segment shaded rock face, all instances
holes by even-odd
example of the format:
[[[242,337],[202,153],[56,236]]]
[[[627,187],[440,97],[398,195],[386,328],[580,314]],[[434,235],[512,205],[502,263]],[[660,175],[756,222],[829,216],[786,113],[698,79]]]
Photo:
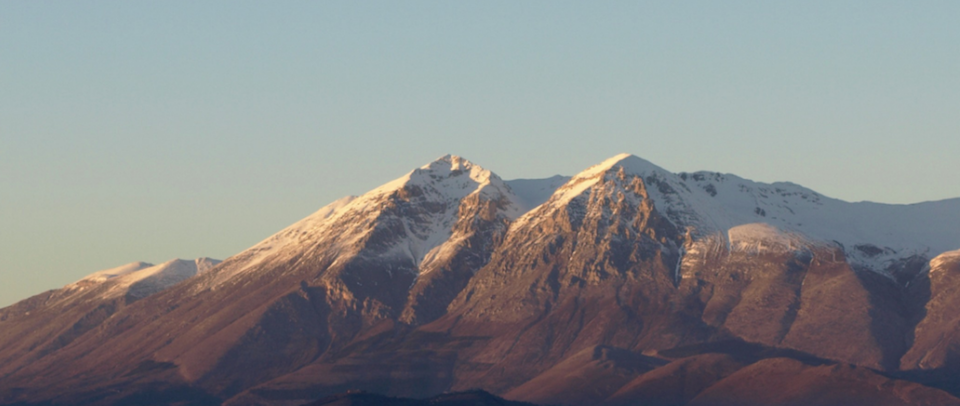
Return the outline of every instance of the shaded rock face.
[[[136,282],[120,295],[87,288],[95,300],[77,301],[66,314],[55,305],[63,293],[49,292],[0,311],[0,403],[132,404],[150,394],[185,402],[237,405],[297,405],[353,389],[421,399],[445,392],[481,388],[511,399],[560,405],[701,404],[740,398],[759,404],[845,400],[862,392],[878,402],[955,401],[953,397],[928,385],[950,389],[958,382],[948,374],[960,365],[955,349],[960,256],[944,254],[931,261],[929,273],[917,265],[924,259],[878,245],[849,246],[817,240],[785,226],[791,198],[819,211],[826,199],[814,193],[767,187],[752,190],[721,174],[672,175],[640,159],[612,160],[582,172],[557,188],[557,178],[536,185],[558,189],[543,203],[543,193],[515,193],[495,175],[458,157],[445,157],[365,195],[338,201],[245,251],[173,285]],[[788,388],[796,397],[744,396],[746,377],[764,376],[770,388]],[[890,257],[886,272],[865,266],[870,260]],[[733,221],[709,217],[746,207]],[[820,388],[840,397],[811,398]],[[170,272],[146,281],[164,281],[181,273]],[[792,374],[806,377],[800,384],[786,378]],[[851,382],[845,389],[831,380]],[[727,198],[734,209],[720,205]]]

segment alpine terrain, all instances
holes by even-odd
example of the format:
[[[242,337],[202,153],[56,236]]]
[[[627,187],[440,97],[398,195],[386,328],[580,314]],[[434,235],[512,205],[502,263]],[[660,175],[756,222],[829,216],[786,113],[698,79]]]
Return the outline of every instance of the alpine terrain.
[[[238,405],[373,404],[390,401],[399,404],[500,404],[506,401],[554,405],[960,405],[960,199],[902,205],[839,201],[793,183],[766,184],[715,172],[672,173],[638,157],[620,154],[573,176],[508,181],[460,157],[447,155],[361,196],[340,199],[252,247],[221,262],[205,258],[154,265],[135,263],[96,273],[73,284],[32,297],[0,311],[0,405]]]

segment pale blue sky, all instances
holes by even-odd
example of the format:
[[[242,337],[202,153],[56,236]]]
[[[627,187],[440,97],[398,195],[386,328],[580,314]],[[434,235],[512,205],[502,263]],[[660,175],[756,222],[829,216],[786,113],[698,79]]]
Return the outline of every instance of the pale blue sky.
[[[448,152],[461,155],[509,179],[574,173],[620,152],[631,152],[673,171],[716,170],[762,181],[789,180],[841,199],[902,203],[960,197],[960,1],[680,2],[571,2],[549,1],[421,2],[3,1],[0,10],[0,306],[73,281],[93,271],[139,260],[157,263],[176,257],[228,257],[341,196],[362,193]]]

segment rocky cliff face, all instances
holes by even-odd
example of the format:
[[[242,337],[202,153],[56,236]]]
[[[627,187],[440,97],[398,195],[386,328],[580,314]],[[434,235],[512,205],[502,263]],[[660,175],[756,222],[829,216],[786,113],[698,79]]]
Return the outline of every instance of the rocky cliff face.
[[[399,396],[424,397],[451,390],[480,388],[525,401],[567,404],[625,404],[653,393],[667,405],[703,402],[740,394],[744,377],[764,371],[771,383],[811,394],[821,387],[845,394],[830,378],[858,382],[849,388],[882,385],[875,399],[914,399],[891,391],[910,391],[925,399],[956,399],[925,384],[950,390],[959,383],[946,372],[960,367],[954,349],[958,293],[952,287],[960,256],[946,251],[960,247],[960,200],[900,206],[839,202],[793,184],[763,184],[716,173],[674,174],[636,157],[621,154],[570,178],[505,182],[491,172],[454,155],[444,157],[364,195],[339,200],[251,248],[201,272],[167,272],[126,284],[85,290],[94,299],[57,307],[63,292],[49,292],[0,311],[0,403],[29,402],[123,404],[148,396],[177,402],[291,405],[357,388]],[[802,385],[787,382],[792,372],[811,377]]]

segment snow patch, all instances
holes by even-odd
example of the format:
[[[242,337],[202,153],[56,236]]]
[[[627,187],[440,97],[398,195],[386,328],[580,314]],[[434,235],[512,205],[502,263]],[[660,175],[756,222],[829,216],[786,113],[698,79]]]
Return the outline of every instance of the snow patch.
[[[166,289],[182,281],[209,270],[222,261],[203,257],[193,260],[174,259],[158,265],[152,265],[142,262],[137,262],[97,272],[65,287],[66,291],[82,291],[95,288],[102,289],[98,296],[103,299],[108,299],[131,295],[137,298],[145,297]]]
[[[793,252],[811,245],[809,241],[799,234],[783,231],[774,226],[764,223],[751,223],[734,227],[728,230],[728,241],[731,252],[742,252],[757,253],[772,252],[776,253]]]

